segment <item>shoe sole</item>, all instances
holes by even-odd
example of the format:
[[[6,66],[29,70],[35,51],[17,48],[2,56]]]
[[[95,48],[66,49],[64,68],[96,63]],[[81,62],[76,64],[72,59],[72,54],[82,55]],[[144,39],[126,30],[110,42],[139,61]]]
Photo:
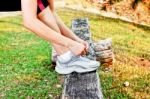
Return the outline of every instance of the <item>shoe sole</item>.
[[[96,70],[100,65],[100,64],[96,66],[91,68],[83,68],[78,66],[74,66],[63,68],[59,68],[59,66],[57,66],[55,67],[55,71],[60,74],[69,74],[73,72],[81,73],[90,72]]]

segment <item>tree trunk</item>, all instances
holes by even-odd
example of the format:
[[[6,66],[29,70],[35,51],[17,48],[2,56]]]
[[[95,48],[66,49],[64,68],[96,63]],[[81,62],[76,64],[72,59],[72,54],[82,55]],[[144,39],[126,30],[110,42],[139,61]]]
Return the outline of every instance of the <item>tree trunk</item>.
[[[93,72],[81,73],[74,73],[76,72],[66,75],[65,76],[64,89],[62,95],[62,99],[103,99],[103,96],[100,85],[100,80],[97,72],[95,71],[91,71]],[[72,21],[72,29],[75,34],[81,38],[89,42],[90,45],[89,54],[86,56],[91,59],[96,60],[96,55],[95,57],[94,51],[92,45],[91,34],[89,30],[89,28],[88,19],[76,19]]]

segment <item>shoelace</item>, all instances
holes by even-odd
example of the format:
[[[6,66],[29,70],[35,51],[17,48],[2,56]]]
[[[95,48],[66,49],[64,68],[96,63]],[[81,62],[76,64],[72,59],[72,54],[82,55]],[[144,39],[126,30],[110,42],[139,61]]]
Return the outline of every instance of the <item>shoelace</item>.
[[[85,57],[81,56],[72,56],[71,60],[65,63],[62,64],[65,64],[66,67],[69,67],[69,63],[75,62],[79,60],[82,61],[87,62],[91,61],[91,60]],[[59,63],[61,63],[60,61]]]
[[[80,59],[87,62],[92,61],[86,57],[84,57],[80,56]]]

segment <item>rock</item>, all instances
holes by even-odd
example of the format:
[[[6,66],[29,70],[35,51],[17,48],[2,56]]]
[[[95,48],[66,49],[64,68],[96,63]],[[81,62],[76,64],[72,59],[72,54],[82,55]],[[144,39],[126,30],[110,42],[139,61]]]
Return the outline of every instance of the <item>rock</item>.
[[[57,88],[61,88],[61,85],[57,84],[56,86]]]
[[[128,81],[125,81],[124,84],[125,87],[128,87],[130,85]]]
[[[97,42],[95,42],[93,43],[93,47],[95,52],[96,58],[96,60],[101,62],[103,64],[112,65],[114,59],[114,55],[112,47],[112,39],[110,38],[102,40],[101,40]]]
[[[111,38],[109,38],[107,39],[98,41],[98,42],[93,43],[94,49],[96,52],[102,51],[110,49],[112,49],[112,42]]]
[[[52,98],[54,96],[51,94],[47,95]]]
[[[113,70],[109,67],[107,67],[103,69],[105,70],[103,71],[107,72],[111,72]]]

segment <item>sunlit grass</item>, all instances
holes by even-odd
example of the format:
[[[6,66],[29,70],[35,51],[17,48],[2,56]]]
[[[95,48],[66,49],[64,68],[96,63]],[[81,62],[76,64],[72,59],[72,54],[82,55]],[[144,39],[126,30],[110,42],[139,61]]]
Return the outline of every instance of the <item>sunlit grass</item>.
[[[145,98],[150,99],[150,70],[147,65],[146,67],[138,64],[138,58],[142,58],[145,60],[150,60],[150,29],[143,27],[137,26],[117,20],[105,18],[100,16],[72,10],[66,9],[58,9],[57,11],[60,16],[65,23],[70,27],[71,25],[71,21],[75,18],[85,18],[85,17],[89,18],[92,35],[93,40],[96,41],[110,37],[112,38],[113,42],[113,47],[115,55],[115,61],[112,67],[112,72],[104,72],[101,67],[99,70],[102,88],[105,98],[116,99],[128,99],[132,98],[139,99]],[[52,95],[55,96],[60,95],[62,91],[61,88],[56,88],[55,84],[60,84],[56,72],[50,68],[51,60],[50,61],[51,52],[51,46],[45,41],[39,38],[21,26],[22,19],[20,15],[16,17],[11,17],[0,19],[0,97],[18,98],[16,97],[24,98],[28,98],[26,97],[33,98],[43,98],[48,97]],[[131,84],[127,87],[124,87],[123,82],[127,81]]]
[[[113,47],[115,55],[115,61],[112,67],[112,72],[109,73],[105,72],[103,72],[100,68],[99,72],[101,80],[102,87],[105,97],[110,97],[110,99],[126,99],[133,98],[137,99],[146,98],[150,98],[150,65],[147,64],[146,67],[138,64],[138,58],[141,58],[145,60],[150,60],[150,33],[150,29],[146,28],[147,27],[138,26],[121,21],[120,20],[112,19],[107,18],[96,15],[89,14],[84,12],[73,11],[68,9],[67,11],[63,9],[62,9],[60,10],[59,11],[61,16],[65,23],[69,26],[72,19],[77,18],[81,18],[88,17],[90,22],[90,26],[93,40],[96,41],[107,38],[112,38],[113,42]],[[125,81],[128,81],[130,85],[128,86],[130,87],[124,87],[124,85],[123,85]],[[66,20],[66,16],[67,18],[69,20]],[[66,11],[66,13],[63,12]]]
[[[23,28],[22,23],[21,25],[22,20],[21,16],[17,16],[17,17],[4,18],[0,19],[0,98],[9,98],[13,99],[20,98],[33,98],[31,97],[38,98],[44,98],[52,96],[56,96],[60,94],[61,90],[61,88],[56,88],[55,85],[60,83],[58,80],[57,75],[53,69],[52,71],[51,64],[51,47],[49,43],[39,38],[29,31],[26,30],[28,29]]]

